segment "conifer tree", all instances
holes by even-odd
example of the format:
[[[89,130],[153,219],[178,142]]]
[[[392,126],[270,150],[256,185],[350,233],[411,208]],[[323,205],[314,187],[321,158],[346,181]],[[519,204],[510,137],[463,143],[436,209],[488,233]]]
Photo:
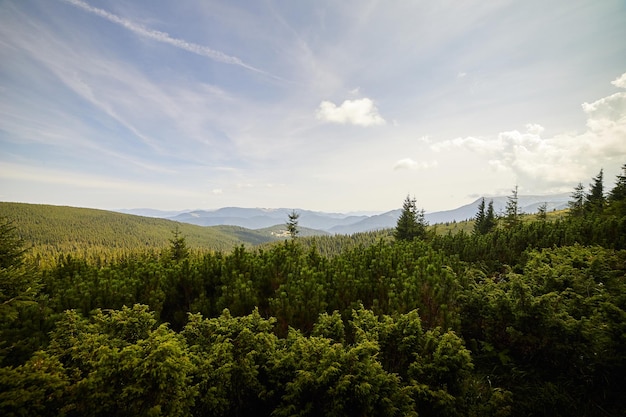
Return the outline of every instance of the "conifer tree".
[[[598,175],[594,179],[592,184],[590,184],[590,192],[586,195],[584,207],[586,212],[593,213],[602,213],[604,208],[605,202],[603,183],[603,170],[601,169]]]
[[[418,211],[416,207],[416,200],[408,195],[405,199],[400,217],[398,219],[396,228],[394,234],[395,238],[399,240],[411,240],[415,238],[424,238],[426,234],[426,225],[424,210]]]
[[[520,214],[518,203],[518,186],[516,185],[511,194],[508,198],[505,210],[505,223],[507,227],[511,227],[515,226],[519,222],[519,218]]]
[[[485,233],[488,233],[492,231],[496,228],[497,224],[497,222],[494,210],[493,204],[493,200],[490,200],[485,217]]]
[[[609,193],[607,200],[610,210],[612,214],[622,215],[626,215],[626,163],[622,167],[622,174],[617,176],[617,180],[615,186]]]
[[[569,211],[570,216],[578,217],[584,215],[584,207],[585,199],[584,186],[580,182],[574,189],[573,193],[570,195],[571,199],[568,203]]]
[[[547,218],[547,203],[543,202],[538,208],[537,214],[537,218],[542,221],[545,221]]]
[[[490,201],[485,211],[485,200],[483,197],[481,201],[478,208],[478,212],[475,218],[475,222],[473,232],[476,235],[483,235],[488,233],[492,231],[496,226],[496,220],[493,205],[493,200]]]
[[[25,301],[29,301],[35,294],[38,289],[38,283],[29,267],[25,265],[24,258],[26,252],[25,243],[18,235],[15,227],[12,221],[5,218],[0,218],[0,317],[5,318],[12,316],[5,311]]]
[[[300,214],[298,213],[294,210],[292,210],[290,214],[288,216],[288,220],[286,224],[287,230],[289,234],[292,239],[295,239],[299,233],[298,226],[298,221]]]
[[[187,246],[185,237],[181,235],[178,227],[172,232],[173,236],[170,240],[170,258],[176,261],[179,261],[188,257],[189,251]]]
[[[422,208],[416,211],[416,218],[418,226],[418,237],[423,238],[426,236],[426,229],[428,225],[428,223],[425,218],[425,210]]]
[[[483,197],[480,202],[478,207],[478,211],[475,217],[475,221],[473,231],[474,235],[480,234],[484,234],[484,225],[486,217],[485,210],[485,200]]]
[[[13,326],[19,320],[20,310],[27,306],[35,304],[40,285],[39,279],[35,272],[24,260],[25,251],[24,243],[17,233],[12,221],[0,217],[0,366],[2,366],[7,353],[16,350],[16,345],[21,342],[15,339],[17,335]]]

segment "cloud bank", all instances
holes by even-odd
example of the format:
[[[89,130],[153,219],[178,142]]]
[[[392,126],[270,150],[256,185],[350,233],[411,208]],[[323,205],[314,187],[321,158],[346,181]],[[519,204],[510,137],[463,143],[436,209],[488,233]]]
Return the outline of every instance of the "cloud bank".
[[[394,166],[394,170],[408,169],[409,170],[424,170],[436,167],[438,165],[437,161],[427,162],[417,162],[410,158],[404,158],[396,162]]]
[[[329,101],[322,101],[318,107],[316,115],[317,119],[333,123],[344,124],[350,124],[367,127],[386,124],[385,119],[379,114],[378,110],[371,99],[367,98],[353,100],[346,100],[339,106]]]
[[[524,131],[514,130],[501,132],[495,137],[460,137],[431,145],[431,149],[438,152],[456,149],[463,149],[489,157],[489,165],[497,171],[512,171],[520,182],[537,183],[542,182],[554,185],[569,185],[582,177],[591,175],[608,161],[615,160],[626,161],[626,92],[619,92],[590,103],[583,103],[582,108],[587,118],[587,130],[582,133],[563,133],[548,137],[543,137],[544,128],[537,124],[527,124]],[[617,87],[626,88],[626,72],[611,83]]]

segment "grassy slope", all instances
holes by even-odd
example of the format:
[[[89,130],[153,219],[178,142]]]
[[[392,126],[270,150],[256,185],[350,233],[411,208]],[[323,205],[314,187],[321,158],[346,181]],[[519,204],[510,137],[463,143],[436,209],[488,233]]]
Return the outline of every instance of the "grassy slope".
[[[465,220],[467,221],[453,222],[449,222],[430,225],[428,229],[433,230],[438,234],[443,235],[450,233],[454,234],[463,231],[470,234],[473,232],[474,224],[474,220]],[[561,210],[557,211],[546,212],[546,221],[554,221],[565,218],[567,215],[567,210]],[[529,222],[538,220],[538,216],[535,214],[522,214],[520,218],[522,222]]]
[[[168,246],[174,230],[178,229],[185,238],[189,247],[193,249],[229,250],[238,245],[253,245],[274,240],[270,234],[231,226],[204,227],[161,219],[144,217],[101,210],[61,206],[0,202],[0,215],[13,221],[20,236],[29,244],[45,252],[71,251],[82,250],[89,248],[148,249],[160,249]]]

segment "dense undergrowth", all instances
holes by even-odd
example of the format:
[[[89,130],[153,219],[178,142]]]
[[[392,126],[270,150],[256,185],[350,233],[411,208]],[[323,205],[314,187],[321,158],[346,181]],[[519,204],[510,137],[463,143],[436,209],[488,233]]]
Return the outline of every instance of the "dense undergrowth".
[[[389,234],[355,244],[324,237],[321,251],[315,242],[296,239],[254,249],[238,246],[228,252],[189,251],[182,236],[177,236],[166,250],[139,251],[93,256],[61,255],[45,262],[26,256],[10,222],[4,222],[1,229],[0,284],[1,341],[0,408],[2,415],[78,415],[359,416],[429,415],[454,416],[612,416],[623,415],[626,405],[623,391],[626,381],[626,214],[616,199],[596,211],[552,221],[521,222],[484,233],[428,234],[424,239],[394,240]]]

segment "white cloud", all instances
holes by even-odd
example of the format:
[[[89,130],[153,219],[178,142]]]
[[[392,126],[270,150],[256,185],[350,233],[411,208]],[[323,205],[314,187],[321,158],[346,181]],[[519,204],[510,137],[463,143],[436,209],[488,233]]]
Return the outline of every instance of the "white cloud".
[[[428,144],[431,143],[431,140],[429,136],[427,135],[425,135],[418,138],[418,141],[424,143]]]
[[[622,129],[626,123],[626,92],[620,92],[598,100],[592,103],[582,103],[583,111],[588,115],[587,125],[591,131],[598,132],[608,129],[616,128],[621,125]]]
[[[622,88],[626,88],[626,73],[623,73],[622,75],[610,83],[617,87]]]
[[[526,125],[526,128],[527,132],[532,134],[539,135],[545,130],[541,125],[529,123],[529,124]]]
[[[368,127],[366,126],[384,125],[386,122],[380,115],[373,101],[368,98],[353,100],[345,100],[339,107],[329,101],[322,101],[318,107],[316,115],[317,119],[330,122],[344,124],[351,124]]]
[[[569,186],[580,179],[594,174],[612,160],[622,163],[626,156],[626,93],[617,93],[590,103],[583,103],[582,107],[587,117],[587,130],[582,133],[564,133],[545,138],[541,136],[544,131],[543,127],[537,124],[527,124],[525,131],[514,130],[501,132],[496,137],[461,137],[437,143],[431,145],[431,150],[440,151],[468,150],[485,156],[493,169],[499,172],[511,172],[516,176],[521,185],[530,185],[537,184]]]
[[[437,161],[427,162],[417,162],[410,158],[404,158],[396,162],[394,166],[394,170],[404,169],[415,170],[424,170],[436,167],[438,165]]]
[[[496,140],[490,140],[483,138],[478,138],[469,136],[467,137],[458,137],[454,139],[441,142],[434,143],[431,145],[431,149],[437,152],[445,151],[456,148],[465,148],[478,153],[488,153],[502,150],[502,143]]]
[[[214,195],[219,195],[223,194],[223,190],[219,188],[215,189],[213,189],[212,192]]]

